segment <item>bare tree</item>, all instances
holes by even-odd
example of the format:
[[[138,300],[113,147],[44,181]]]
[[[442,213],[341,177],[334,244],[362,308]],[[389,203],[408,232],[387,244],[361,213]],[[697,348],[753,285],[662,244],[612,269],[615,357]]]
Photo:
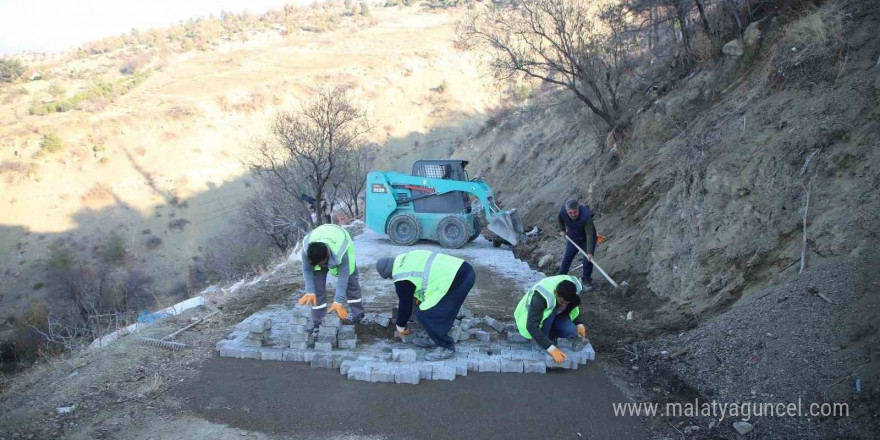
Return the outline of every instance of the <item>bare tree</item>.
[[[273,186],[271,181],[267,182],[260,180],[254,195],[242,203],[242,212],[245,226],[251,230],[257,231],[269,237],[277,248],[283,251],[294,245],[306,232],[311,226],[311,219],[302,201],[279,186]]]
[[[510,5],[474,9],[460,24],[458,30],[458,42],[465,47],[487,50],[491,55],[490,65],[497,75],[507,77],[520,74],[565,87],[576,96],[613,131],[624,122],[622,104],[619,95],[620,77],[608,44],[608,34],[599,18],[599,6],[588,0],[511,0]]]
[[[361,214],[360,210],[359,199],[365,188],[367,175],[375,162],[378,154],[378,147],[374,144],[362,144],[349,152],[346,163],[345,172],[343,179],[340,186],[341,200],[353,218],[358,218]]]
[[[317,200],[315,208],[318,213],[324,212],[323,204],[328,191],[332,189],[331,179],[343,164],[346,153],[361,142],[370,129],[365,113],[358,108],[342,87],[320,89],[315,98],[296,111],[282,111],[275,117],[269,138],[260,141],[254,148],[253,156],[249,158],[247,164],[254,175],[268,184],[277,186],[289,195],[298,199],[303,182]],[[317,224],[323,223],[324,219],[319,215]]]

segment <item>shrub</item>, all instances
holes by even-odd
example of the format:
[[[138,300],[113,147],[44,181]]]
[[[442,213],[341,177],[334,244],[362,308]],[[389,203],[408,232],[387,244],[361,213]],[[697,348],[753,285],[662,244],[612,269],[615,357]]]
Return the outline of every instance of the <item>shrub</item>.
[[[9,83],[13,82],[19,79],[26,69],[20,61],[13,59],[0,59],[0,82]]]
[[[54,243],[49,246],[49,255],[47,261],[47,266],[50,270],[65,271],[70,270],[73,260],[73,256],[69,249],[62,247],[60,244]]]
[[[115,233],[111,233],[105,245],[103,253],[103,258],[106,263],[117,265],[121,264],[124,261],[126,254],[125,246],[122,237]]]
[[[63,140],[55,133],[51,133],[44,135],[41,144],[41,151],[48,153],[54,153],[62,150],[64,146]]]
[[[53,82],[47,90],[49,94],[56,98],[63,96],[67,93],[66,88],[55,82]]]

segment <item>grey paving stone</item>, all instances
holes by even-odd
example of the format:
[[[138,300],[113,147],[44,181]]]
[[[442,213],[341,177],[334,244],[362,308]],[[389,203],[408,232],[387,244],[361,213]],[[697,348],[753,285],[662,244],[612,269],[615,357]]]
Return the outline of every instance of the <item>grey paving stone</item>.
[[[306,333],[294,333],[290,335],[289,336],[289,341],[294,342],[308,342],[309,335]]]
[[[561,363],[556,363],[554,359],[553,359],[549,354],[545,356],[545,367],[553,369],[577,369],[577,364],[571,361],[573,360],[567,358]]]
[[[587,360],[585,354],[579,351],[567,351],[567,356],[571,361],[577,364],[586,364]]]
[[[433,368],[433,364],[427,363],[422,363],[417,366],[420,375],[420,379],[429,380],[431,379],[432,375]]]
[[[594,349],[591,344],[587,344],[582,350],[582,354],[583,352],[587,360],[590,361],[595,360],[596,356]]]
[[[246,321],[242,323],[241,329],[248,332],[262,332],[268,330],[272,327],[272,321],[269,319],[260,319],[258,318],[251,321]]]
[[[448,361],[445,364],[455,368],[456,375],[461,376],[467,376],[468,369],[468,361],[465,357],[464,359],[459,359]]]
[[[283,350],[283,355],[282,360],[289,362],[304,362],[304,352],[301,350],[293,349]]]
[[[232,343],[233,342],[225,339],[222,340],[218,341],[215,345],[215,350],[219,351],[220,350],[227,345]]]
[[[301,317],[310,318],[311,314],[311,307],[308,305],[300,305],[296,304],[298,305],[294,305],[293,314],[294,317]]]
[[[248,347],[261,347],[265,344],[263,340],[253,339],[246,339],[242,341],[243,346]]]
[[[459,327],[453,327],[448,334],[452,339],[454,341],[458,341],[462,332]]]
[[[357,340],[355,339],[347,339],[345,340],[341,340],[337,341],[337,347],[340,349],[346,349],[348,350],[355,349],[357,345]]]
[[[336,327],[322,326],[318,331],[319,336],[322,335],[327,336],[331,336],[336,337],[338,332],[338,327]]]
[[[300,325],[305,326],[307,325],[310,319],[308,317],[304,316],[293,316],[288,321],[291,327]]]
[[[481,359],[479,362],[479,367],[478,372],[500,372],[500,363],[498,360],[490,359]]]
[[[395,383],[402,384],[418,384],[420,380],[420,373],[418,369],[414,367],[408,367],[406,368],[401,368],[396,372],[395,377]]]
[[[341,325],[341,321],[337,315],[333,314],[327,314],[323,319],[321,327],[338,327]]]
[[[310,368],[333,368],[333,356],[326,354],[316,354],[313,358],[310,363]]]
[[[319,334],[317,339],[317,343],[330,343],[331,345],[336,343],[337,339],[335,334]]]
[[[470,371],[479,371],[479,364],[481,359],[476,357],[471,357],[467,359],[467,369]]]
[[[317,352],[313,350],[305,350],[303,353],[303,362],[311,362],[311,360],[320,352]]]
[[[323,351],[325,352],[332,351],[333,347],[334,346],[330,343],[326,342],[315,342],[314,347],[315,351]]]
[[[471,336],[469,332],[465,331],[460,331],[459,334],[457,341],[459,342],[463,342],[469,340]]]
[[[355,367],[363,365],[363,364],[355,360],[343,360],[340,364],[339,368],[340,370],[340,374],[345,375],[347,375],[351,367]]]
[[[291,334],[303,334],[307,333],[309,329],[308,330],[307,325],[291,325],[287,327],[289,328],[288,329]]]
[[[434,364],[432,374],[431,380],[446,380],[450,381],[455,379],[456,373],[455,367],[441,364]]]
[[[510,322],[505,324],[505,331],[509,332],[512,331],[518,331],[516,324],[512,322]]]
[[[514,330],[512,331],[508,331],[508,341],[509,341],[513,343],[528,343],[529,339],[525,338],[518,330]]]
[[[261,353],[261,360],[282,361],[283,359],[283,349],[262,348]]]
[[[460,321],[459,328],[464,332],[465,332],[471,329],[473,325],[473,320],[469,318],[465,318]]]
[[[347,374],[347,378],[350,380],[371,381],[371,368],[364,366],[353,366],[348,370]]]
[[[357,336],[355,332],[354,326],[341,326],[337,334],[337,338],[340,340],[351,339],[356,339]],[[348,327],[350,328],[343,328]]]
[[[240,348],[229,346],[225,346],[220,349],[219,354],[220,357],[235,358],[240,358]]]
[[[308,343],[304,341],[300,342],[296,342],[292,341],[289,344],[289,348],[293,349],[304,350],[308,348]]]
[[[475,335],[477,340],[478,340],[482,342],[488,342],[491,340],[491,336],[488,332],[484,331],[477,331]]]
[[[559,338],[557,341],[556,346],[561,349],[565,349],[573,347],[572,346],[572,341],[571,339],[563,338]]]
[[[252,359],[261,360],[261,350],[254,348],[244,348],[240,350],[240,354],[239,358],[244,359]]]
[[[386,367],[379,367],[373,369],[370,374],[369,382],[394,382],[395,378],[395,371],[390,368]]]
[[[546,366],[544,362],[535,360],[527,360],[523,362],[524,369],[523,372],[526,373],[530,373],[545,374],[546,370]]]
[[[523,373],[524,363],[520,360],[504,360],[500,362],[500,372],[505,373]]]
[[[416,351],[412,349],[392,349],[392,359],[397,362],[415,362],[417,357]]]

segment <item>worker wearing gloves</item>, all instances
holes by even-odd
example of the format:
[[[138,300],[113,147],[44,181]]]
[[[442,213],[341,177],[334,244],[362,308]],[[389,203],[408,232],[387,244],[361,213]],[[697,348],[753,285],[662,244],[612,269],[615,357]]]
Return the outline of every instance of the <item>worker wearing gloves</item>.
[[[455,342],[448,334],[466,297],[474,285],[476,275],[471,265],[463,260],[436,252],[421,250],[414,250],[400,255],[395,258],[380,258],[376,264],[377,271],[384,279],[393,279],[396,292],[399,299],[398,315],[396,319],[397,330],[400,335],[406,335],[410,332],[406,327],[413,309],[413,301],[417,306],[415,313],[417,318],[424,327],[430,339],[413,339],[415,344],[424,347],[437,347],[434,351],[427,353],[425,360],[436,361],[451,358],[455,353]]]
[[[579,204],[577,200],[571,199],[564,204],[557,217],[560,235],[563,239],[567,236],[585,251],[588,255],[582,258],[583,268],[581,281],[585,290],[590,290],[592,286],[591,276],[593,267],[592,260],[596,245],[599,240],[593,220],[593,214],[588,206]],[[567,275],[575,256],[579,253],[578,248],[566,239],[566,245],[558,273],[560,275]]]
[[[345,229],[337,225],[327,224],[316,227],[303,241],[303,250],[301,255],[306,294],[299,299],[299,305],[311,304],[312,308],[311,318],[317,330],[328,309],[326,299],[326,278],[328,272],[337,277],[336,292],[328,312],[335,312],[343,320],[348,319],[348,312],[343,304],[347,304],[351,308],[352,316],[349,322],[356,323],[363,319],[364,313],[359,282],[359,275],[356,267],[353,240]]]
[[[557,363],[563,362],[568,356],[553,344],[551,338],[571,338],[578,337],[585,338],[587,333],[579,307],[581,302],[579,294],[582,289],[580,284],[576,277],[565,275],[559,275],[546,278],[535,285],[525,294],[516,307],[514,317],[518,330],[523,337],[534,340],[536,344],[549,353]]]

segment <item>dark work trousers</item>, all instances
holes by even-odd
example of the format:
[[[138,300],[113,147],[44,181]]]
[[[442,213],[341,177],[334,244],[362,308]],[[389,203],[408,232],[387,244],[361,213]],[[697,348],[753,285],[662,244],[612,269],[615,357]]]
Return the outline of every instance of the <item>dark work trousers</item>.
[[[312,307],[311,317],[315,327],[318,327],[326,314],[328,307],[326,296],[326,281],[329,271],[325,268],[314,271],[314,277],[316,300],[317,306]],[[347,303],[351,311],[351,318],[355,319],[363,316],[365,312],[362,300],[359,282],[359,271],[355,267],[355,271],[349,276],[346,291]],[[331,296],[331,303],[335,295],[335,289]]]
[[[577,336],[577,327],[571,320],[568,314],[561,314],[557,315],[552,312],[546,319],[542,327],[542,330],[545,335],[552,340],[558,338],[573,338]]]
[[[558,274],[561,275],[567,275],[570,269],[572,263],[576,255],[580,253],[576,247],[570,242],[566,241],[566,246],[562,258]],[[593,264],[588,261],[584,255],[581,259],[583,264],[581,280],[591,280],[591,276],[593,268]],[[586,241],[577,243],[578,247],[579,246],[586,251]]]
[[[464,262],[457,272],[449,289],[440,301],[428,310],[422,310],[416,305],[415,310],[416,317],[425,329],[429,337],[440,347],[454,349],[455,342],[448,334],[452,327],[460,309],[466,297],[475,283],[475,272],[469,263]],[[409,317],[407,311],[412,310],[414,284],[407,282],[394,283],[399,297],[398,320],[398,325],[407,323]],[[406,286],[396,286],[401,284]]]

